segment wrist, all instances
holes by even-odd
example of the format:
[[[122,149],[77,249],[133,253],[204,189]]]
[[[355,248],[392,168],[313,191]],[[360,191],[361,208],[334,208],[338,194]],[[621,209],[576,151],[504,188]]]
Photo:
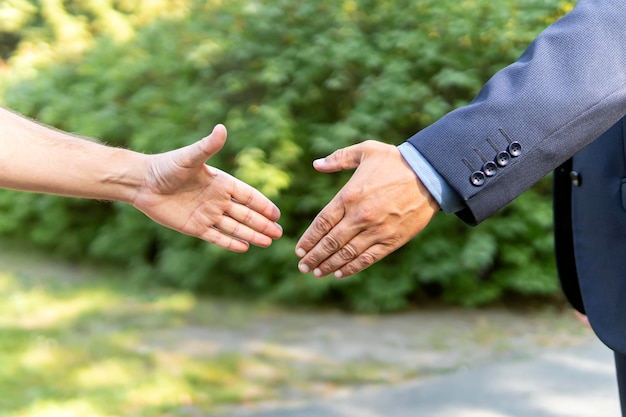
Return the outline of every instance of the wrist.
[[[122,202],[132,204],[135,200],[138,193],[145,185],[146,174],[149,169],[149,156],[129,150],[123,149],[113,149],[109,158],[105,159],[104,169],[99,175],[97,181],[101,190],[103,195],[98,197],[103,199]]]

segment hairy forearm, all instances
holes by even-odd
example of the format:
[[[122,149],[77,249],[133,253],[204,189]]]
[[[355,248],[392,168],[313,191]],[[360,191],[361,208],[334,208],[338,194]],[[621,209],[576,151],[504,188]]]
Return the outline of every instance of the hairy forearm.
[[[147,166],[146,157],[136,152],[110,147],[38,124],[10,111],[0,108],[0,187],[28,191],[80,197],[122,201],[129,202],[133,200],[137,189],[143,180],[142,172]]]

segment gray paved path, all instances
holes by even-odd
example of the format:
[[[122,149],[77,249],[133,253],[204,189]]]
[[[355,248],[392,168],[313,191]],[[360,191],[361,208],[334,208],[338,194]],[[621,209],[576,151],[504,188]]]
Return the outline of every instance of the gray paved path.
[[[616,417],[620,416],[612,353],[597,340],[576,347],[542,350],[532,357],[518,358],[454,372],[449,374],[420,380],[388,388],[367,389],[345,397],[323,400],[314,403],[294,405],[288,407],[233,413],[225,417],[454,417]]]

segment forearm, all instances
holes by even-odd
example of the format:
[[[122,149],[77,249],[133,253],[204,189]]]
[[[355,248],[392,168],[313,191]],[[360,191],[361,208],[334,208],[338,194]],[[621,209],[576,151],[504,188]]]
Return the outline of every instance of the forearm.
[[[457,109],[409,139],[418,151],[465,202],[467,208],[458,212],[461,219],[473,224],[484,220],[598,137],[626,114],[626,36],[623,29],[626,25],[626,2],[619,0],[580,0],[573,11],[540,34],[519,60],[496,74],[486,85],[470,105]],[[485,162],[497,162],[498,155],[505,154],[511,141],[518,141],[522,151],[510,157],[506,164],[498,162],[497,169],[486,174]],[[483,180],[472,181],[475,171]]]
[[[124,149],[110,147],[51,128],[36,123],[4,109],[0,109],[0,187],[26,191],[90,198],[131,202],[144,177],[142,173],[147,169],[147,161],[144,155]]]

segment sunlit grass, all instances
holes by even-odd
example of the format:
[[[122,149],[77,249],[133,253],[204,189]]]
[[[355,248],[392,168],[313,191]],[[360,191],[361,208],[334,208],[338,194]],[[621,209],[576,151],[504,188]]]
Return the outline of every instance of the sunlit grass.
[[[202,298],[188,292],[134,283],[125,278],[125,271],[56,261],[35,253],[15,250],[0,241],[0,417],[184,417],[208,415],[226,408],[268,401],[314,399],[345,392],[366,384],[390,384],[434,372],[447,371],[452,365],[383,362],[363,356],[353,359],[340,358],[327,342],[351,338],[346,325],[325,328],[324,314],[314,315],[307,326],[301,319],[291,320],[294,310]],[[414,348],[434,352],[463,348],[485,350],[492,355],[513,351],[518,330],[478,313],[473,320],[449,323],[450,327],[415,327],[417,334],[406,339]],[[539,344],[568,343],[585,329],[569,315],[553,313],[526,320],[532,325],[522,333]],[[316,342],[326,346],[316,350]]]
[[[1,247],[0,262],[0,412],[3,417],[56,417],[185,416],[211,412],[221,407],[275,399],[289,391],[314,393],[356,383],[381,381],[385,368],[371,363],[361,368],[338,363],[263,340],[251,344],[247,351],[205,350],[199,355],[148,343],[145,339],[170,329],[175,336],[180,328],[202,328],[216,326],[223,328],[244,328],[249,317],[267,314],[267,310],[235,303],[221,303],[200,299],[190,293],[154,287],[139,287],[123,279],[123,271],[97,269],[57,262],[29,253],[11,252]],[[191,337],[183,342],[194,344]]]

